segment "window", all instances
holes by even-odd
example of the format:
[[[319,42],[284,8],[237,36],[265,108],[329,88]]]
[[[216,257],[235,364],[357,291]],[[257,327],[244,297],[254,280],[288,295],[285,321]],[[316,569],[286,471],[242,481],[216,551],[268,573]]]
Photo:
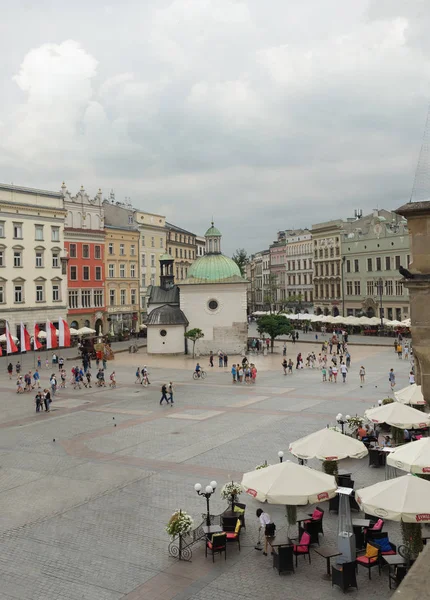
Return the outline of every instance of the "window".
[[[60,301],[60,288],[59,284],[53,284],[52,287],[52,300],[53,302],[57,302]]]
[[[60,229],[61,228],[52,226],[51,229],[51,240],[54,241],[60,241]]]
[[[70,280],[72,280],[76,281],[77,279],[77,267],[75,266],[70,266]]]
[[[114,247],[113,243],[109,243],[108,248],[108,253],[109,255],[113,255],[114,253]]]
[[[146,275],[144,274],[142,274],[141,279],[141,287],[146,287]]]
[[[136,289],[131,289],[130,292],[130,301],[132,305],[136,304]]]
[[[358,259],[354,259],[354,272],[359,272],[359,261]]]
[[[116,303],[116,295],[115,290],[111,289],[109,292],[109,302],[110,306],[114,306]]]
[[[396,281],[395,284],[395,295],[398,296],[402,296],[403,294],[403,285],[401,281]]]
[[[351,262],[350,260],[346,260],[346,272],[349,273],[351,272]]]
[[[43,225],[35,225],[35,240],[39,241],[43,241]]]
[[[165,337],[167,335],[167,331],[165,329],[161,329],[160,332],[160,336]]]
[[[97,244],[94,248],[94,255],[95,259],[101,259],[101,247],[98,245]]]
[[[151,247],[155,247],[155,237],[151,237]]]
[[[82,308],[87,308],[91,307],[91,298],[92,294],[91,290],[82,290],[81,293],[81,304]]]
[[[209,301],[208,304],[209,309],[213,311],[217,309],[219,305],[217,301],[213,299]]]
[[[83,244],[82,251],[82,257],[85,258],[89,258],[90,256],[89,245],[87,244]]]
[[[90,278],[90,270],[89,266],[84,266],[83,269],[83,280],[84,280],[88,281]]]
[[[153,254],[151,254],[151,267],[155,267],[155,255]]]
[[[0,221],[0,238],[4,238],[5,236],[5,221]]]
[[[133,224],[133,215],[128,215],[128,224]]]
[[[391,270],[391,260],[389,256],[387,257],[385,257],[385,270]]]
[[[133,262],[130,266],[130,277],[134,278],[136,275],[136,266]]]
[[[368,258],[367,261],[367,270],[368,272],[372,272],[373,269],[372,258]]]
[[[78,308],[79,304],[79,301],[78,290],[69,290],[68,297],[68,302],[69,308],[74,309]]]
[[[14,251],[14,267],[22,267],[22,252],[20,251]]]
[[[126,291],[125,289],[121,289],[120,292],[120,305],[125,305],[126,303]]]
[[[347,295],[352,295],[352,291],[353,287],[352,288],[352,283],[351,281],[347,281],[346,285],[347,291]]]
[[[406,266],[408,267],[410,263],[410,255],[407,255],[406,258]]]
[[[96,266],[95,269],[95,280],[96,280],[100,281],[102,278],[102,268],[100,266]]]
[[[400,320],[402,320],[401,313],[401,309],[399,308],[397,308],[395,309],[396,313],[396,320],[402,321]]]
[[[184,250],[180,249],[180,258],[183,258],[183,251]]]
[[[145,237],[143,234],[141,237],[141,243],[144,248],[145,245]]]
[[[35,256],[36,258],[36,265],[35,263],[36,268],[40,268],[43,267],[43,253],[39,251],[37,251]]]
[[[69,254],[70,258],[76,258],[77,254],[76,248],[76,244],[70,244],[69,247]]]
[[[56,252],[52,254],[52,267],[55,268],[59,268],[60,264],[60,257],[58,252]]]
[[[376,257],[376,271],[381,271],[381,257]]]
[[[120,252],[119,252],[121,256],[124,256],[125,254],[125,245],[121,243],[120,246]]]
[[[373,296],[374,292],[374,285],[373,281],[367,281],[367,295],[369,296]]]
[[[21,303],[24,301],[23,298],[23,286],[21,285],[15,285],[14,288],[14,302],[17,303]]]
[[[94,306],[97,307],[102,307],[103,305],[103,290],[94,290]]]
[[[5,265],[4,254],[4,250],[2,249],[0,249],[0,267],[4,267]]]
[[[135,256],[136,252],[135,253],[135,248],[136,248],[134,244],[133,244],[131,245],[130,246],[130,256]]]
[[[1,286],[0,287],[0,304],[6,303],[5,302],[5,289],[3,285]]]
[[[395,269],[398,270],[400,268],[401,264],[401,257],[399,256],[395,256]]]
[[[126,276],[125,273],[125,264],[120,264],[119,270],[119,274],[120,278],[124,278]]]
[[[175,248],[175,257],[178,258],[178,250],[179,249]]]
[[[390,296],[393,295],[393,281],[391,280],[387,280],[384,282],[385,286],[385,294]]]
[[[23,235],[22,234],[22,223],[13,223],[13,235],[14,239],[22,239]]]
[[[160,248],[163,248],[163,238],[160,238]]]
[[[155,275],[151,275],[150,280],[150,285],[155,286]]]
[[[361,286],[360,281],[355,281],[354,284],[354,293],[356,296],[360,296],[361,294]]]
[[[114,270],[114,264],[109,264],[108,267],[108,276],[111,278],[115,277]]]
[[[146,267],[146,256],[147,255],[143,254],[141,256],[141,265],[142,267]]]

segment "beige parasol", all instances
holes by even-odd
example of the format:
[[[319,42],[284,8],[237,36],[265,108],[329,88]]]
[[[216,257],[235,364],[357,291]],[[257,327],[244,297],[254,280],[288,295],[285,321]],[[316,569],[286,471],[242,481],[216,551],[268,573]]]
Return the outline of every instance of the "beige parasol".
[[[407,429],[428,427],[430,424],[430,415],[422,412],[409,406],[404,405],[399,402],[393,402],[382,406],[366,410],[365,413],[365,417],[374,423],[385,423],[398,428]]]
[[[425,405],[426,403],[423,396],[421,387],[416,384],[412,384],[394,393],[394,395],[397,401],[403,404],[410,405]]]
[[[416,474],[430,474],[430,439],[429,437],[402,445],[391,452],[387,457],[387,464],[396,468]]]
[[[325,428],[291,443],[288,450],[295,456],[302,459],[307,459],[316,458],[326,461],[337,461],[346,458],[362,458],[368,454],[366,446],[360,441],[336,431]]]

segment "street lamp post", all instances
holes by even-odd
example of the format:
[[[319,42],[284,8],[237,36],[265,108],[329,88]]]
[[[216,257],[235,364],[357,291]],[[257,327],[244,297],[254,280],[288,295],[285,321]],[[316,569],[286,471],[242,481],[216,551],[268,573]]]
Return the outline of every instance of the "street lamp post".
[[[341,425],[342,433],[343,434],[345,434],[345,432],[344,428],[350,418],[350,415],[346,415],[344,419],[343,415],[340,413],[338,413],[337,417],[336,415],[336,420],[339,425]]]
[[[284,453],[283,451],[279,451],[278,454],[279,460],[281,464],[283,461]]]
[[[200,483],[195,483],[194,488],[198,495],[202,496],[206,498],[207,507],[206,524],[208,527],[211,525],[210,516],[210,506],[209,504],[210,498],[215,491],[217,485],[217,481],[211,481],[210,485],[207,485],[204,492],[201,491],[202,487]]]

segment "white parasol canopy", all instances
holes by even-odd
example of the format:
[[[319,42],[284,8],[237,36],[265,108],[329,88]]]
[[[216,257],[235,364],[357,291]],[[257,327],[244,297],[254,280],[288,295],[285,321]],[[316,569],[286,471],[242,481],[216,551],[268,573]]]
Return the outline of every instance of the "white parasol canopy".
[[[2,334],[1,336],[0,334],[0,342],[5,342],[7,341],[6,334]],[[11,334],[11,336],[14,341],[18,340],[19,339],[15,336]]]
[[[74,328],[70,328],[70,334],[73,335],[78,335],[78,330],[77,330]]]
[[[325,428],[291,443],[288,450],[295,456],[302,459],[306,459],[317,458],[321,460],[340,460],[348,457],[360,459],[367,455],[368,451],[365,445],[360,441],[336,431]]]
[[[394,521],[402,521],[410,523],[430,523],[430,482],[415,476],[408,474],[400,477],[384,481],[356,491],[355,497],[362,510],[372,515]]]
[[[416,405],[422,405],[426,404],[423,396],[421,387],[416,384],[412,384],[394,393],[394,395],[397,401],[403,404]]]
[[[326,500],[335,497],[337,485],[334,477],[307,467],[292,462],[286,461],[244,474],[241,482],[247,493],[261,502],[266,501],[271,504],[292,505],[306,505]]]
[[[87,335],[92,334],[97,332],[95,330],[88,327],[83,327],[78,330],[77,331],[78,335]]]
[[[416,474],[430,474],[430,438],[426,437],[403,445],[397,448],[387,456],[387,464],[396,468]]]
[[[430,424],[430,415],[413,408],[400,403],[401,402],[394,402],[374,408],[365,411],[365,417],[374,423],[385,423],[398,428],[407,429],[428,427]]]

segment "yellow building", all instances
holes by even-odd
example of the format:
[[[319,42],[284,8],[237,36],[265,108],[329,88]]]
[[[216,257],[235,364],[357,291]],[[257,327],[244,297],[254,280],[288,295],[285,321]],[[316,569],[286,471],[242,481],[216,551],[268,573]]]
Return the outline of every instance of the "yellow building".
[[[106,276],[105,285],[106,309],[108,316],[109,332],[114,335],[119,335],[138,329],[139,299],[139,253],[140,233],[136,227],[120,227],[106,224],[105,253],[105,272]]]
[[[167,250],[174,260],[174,270],[175,282],[177,283],[187,278],[188,274],[188,270],[197,257],[197,252],[196,235],[167,222],[166,221],[167,239]]]

